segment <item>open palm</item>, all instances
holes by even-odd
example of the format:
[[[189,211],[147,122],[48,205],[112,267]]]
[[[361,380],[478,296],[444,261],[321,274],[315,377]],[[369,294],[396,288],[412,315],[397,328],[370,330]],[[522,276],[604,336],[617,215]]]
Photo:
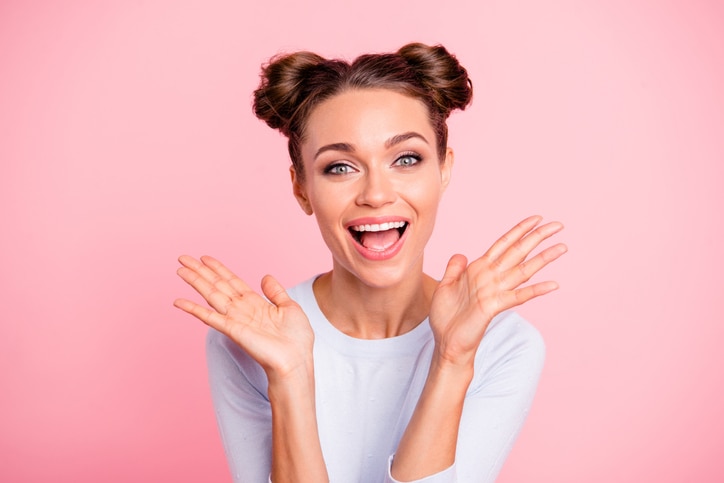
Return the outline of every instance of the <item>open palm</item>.
[[[540,243],[561,230],[563,226],[557,221],[538,226],[542,217],[534,216],[522,221],[494,243],[484,255],[468,265],[466,257],[462,255],[454,255],[449,261],[444,275],[433,296],[430,314],[430,324],[433,331],[438,352],[446,359],[455,363],[470,363],[489,323],[495,316],[503,311],[550,292],[558,288],[557,282],[549,281],[523,286],[533,275],[567,251],[565,244],[557,244],[546,249],[529,259],[529,255]]]
[[[262,279],[261,288],[267,299],[258,294],[220,262],[206,255],[199,260],[189,256],[182,256],[178,259],[183,266],[177,270],[178,275],[191,286],[204,298],[211,309],[185,299],[179,299],[174,302],[175,306],[192,315],[211,327],[225,334],[239,345],[266,370],[282,376],[307,362],[311,358],[314,336],[308,320],[300,306],[289,297],[283,287],[272,277],[268,275]]]

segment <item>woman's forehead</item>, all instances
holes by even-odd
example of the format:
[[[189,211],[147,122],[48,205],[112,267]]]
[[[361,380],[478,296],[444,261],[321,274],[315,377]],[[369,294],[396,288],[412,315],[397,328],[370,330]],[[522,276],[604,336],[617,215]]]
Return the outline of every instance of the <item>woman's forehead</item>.
[[[427,107],[422,101],[389,89],[357,89],[343,92],[319,104],[310,114],[305,131],[305,145],[312,149],[316,149],[320,146],[335,143],[364,144],[369,143],[384,144],[394,137],[409,133],[416,133],[429,143],[433,142],[434,132],[430,121]]]

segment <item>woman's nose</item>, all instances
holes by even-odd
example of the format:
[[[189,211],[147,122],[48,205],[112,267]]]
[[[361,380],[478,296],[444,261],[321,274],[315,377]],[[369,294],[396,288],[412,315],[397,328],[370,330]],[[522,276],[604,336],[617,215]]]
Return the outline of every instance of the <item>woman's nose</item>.
[[[373,170],[366,173],[362,179],[359,193],[357,199],[358,205],[365,205],[375,207],[379,207],[394,201],[396,197],[396,193],[390,179],[382,172]]]

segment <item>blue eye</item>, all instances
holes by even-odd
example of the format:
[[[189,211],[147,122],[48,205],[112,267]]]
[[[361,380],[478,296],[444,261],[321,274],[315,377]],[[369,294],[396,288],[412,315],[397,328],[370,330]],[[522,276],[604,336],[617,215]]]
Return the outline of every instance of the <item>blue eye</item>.
[[[422,158],[420,155],[409,153],[410,154],[405,154],[401,156],[395,160],[395,165],[406,167],[410,167],[415,165],[421,162]]]
[[[327,167],[324,172],[327,174],[340,175],[348,174],[352,172],[352,167],[346,164],[340,163],[336,163]]]

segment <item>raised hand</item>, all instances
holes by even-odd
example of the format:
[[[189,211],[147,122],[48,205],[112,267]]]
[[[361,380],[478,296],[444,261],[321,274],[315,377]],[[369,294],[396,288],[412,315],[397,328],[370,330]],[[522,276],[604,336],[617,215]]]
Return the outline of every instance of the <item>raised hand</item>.
[[[530,254],[545,240],[561,230],[564,226],[556,221],[539,226],[542,217],[532,216],[522,221],[495,242],[485,254],[468,265],[466,257],[455,254],[449,261],[444,275],[433,296],[430,314],[430,324],[435,338],[437,354],[445,360],[457,364],[470,364],[488,325],[494,316],[505,310],[524,303],[531,299],[548,293],[558,288],[558,284],[552,280],[523,286],[533,275],[566,252],[568,247],[561,243],[554,245],[529,258]]]
[[[204,256],[200,260],[184,255],[178,259],[182,265],[176,273],[197,291],[208,303],[211,309],[185,299],[176,299],[174,306],[194,316],[211,327],[225,334],[239,345],[266,370],[268,375],[283,377],[297,369],[308,367],[311,360],[314,336],[308,320],[300,306],[290,298],[277,280],[268,275],[262,279],[261,288],[268,301],[254,291],[220,262],[209,256]]]

